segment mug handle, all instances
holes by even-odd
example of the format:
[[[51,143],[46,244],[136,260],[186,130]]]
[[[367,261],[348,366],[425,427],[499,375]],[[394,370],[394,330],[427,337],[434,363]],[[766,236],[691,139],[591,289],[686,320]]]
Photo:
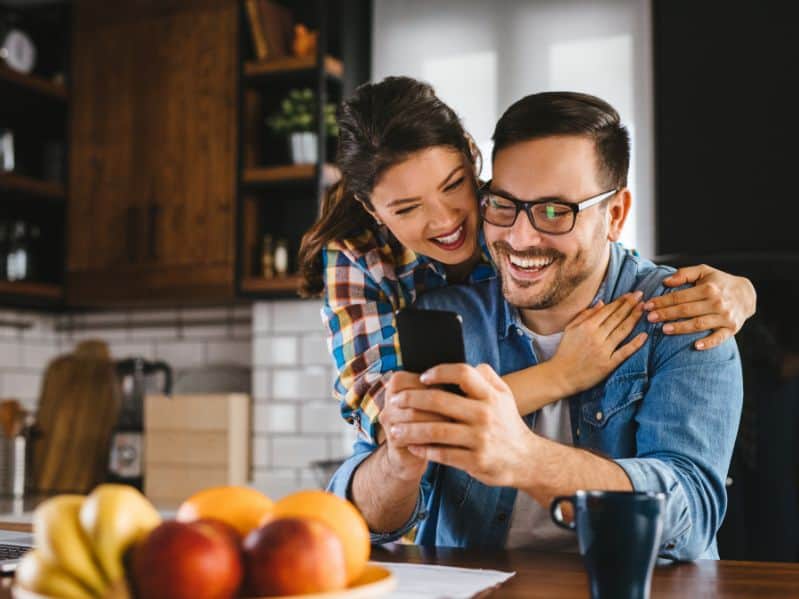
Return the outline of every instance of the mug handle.
[[[573,496],[559,496],[554,498],[550,506],[550,512],[553,522],[560,527],[565,529],[574,531],[576,527],[575,519],[570,522],[563,521],[560,508],[560,504],[565,502],[571,504],[574,512],[576,515],[576,504]]]

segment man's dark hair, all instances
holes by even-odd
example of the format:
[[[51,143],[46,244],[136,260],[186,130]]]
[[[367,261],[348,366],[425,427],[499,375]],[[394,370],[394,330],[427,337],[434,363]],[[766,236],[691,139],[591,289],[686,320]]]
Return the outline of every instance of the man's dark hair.
[[[573,92],[545,92],[526,96],[509,107],[498,121],[493,135],[494,145],[492,155],[492,161],[499,151],[517,143],[558,135],[580,135],[589,137],[594,140],[599,163],[598,171],[607,186],[618,188],[626,187],[630,155],[630,143],[628,131],[621,123],[617,111],[606,102],[592,95]]]

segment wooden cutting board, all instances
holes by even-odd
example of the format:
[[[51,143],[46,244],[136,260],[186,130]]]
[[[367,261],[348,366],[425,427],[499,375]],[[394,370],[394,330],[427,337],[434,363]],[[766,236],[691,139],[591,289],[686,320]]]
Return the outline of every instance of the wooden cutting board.
[[[87,341],[80,344],[73,353],[58,357],[49,364],[44,374],[36,422],[32,467],[34,490],[41,493],[64,492],[86,493],[106,478],[112,428],[117,421],[121,400],[121,391],[107,344],[100,341]]]

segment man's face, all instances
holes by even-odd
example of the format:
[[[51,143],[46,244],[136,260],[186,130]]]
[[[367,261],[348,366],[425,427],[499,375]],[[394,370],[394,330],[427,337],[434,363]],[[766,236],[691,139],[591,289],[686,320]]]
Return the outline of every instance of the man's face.
[[[608,237],[608,209],[603,203],[588,208],[578,214],[573,231],[560,235],[545,234],[534,229],[525,213],[521,211],[512,227],[498,227],[486,222],[484,226],[486,240],[501,276],[504,296],[511,304],[520,308],[539,310],[556,306],[599,268],[603,268]],[[601,184],[597,175],[598,164],[593,141],[587,137],[563,135],[517,143],[502,150],[495,156],[491,189],[520,200],[557,199],[576,203],[608,190]]]

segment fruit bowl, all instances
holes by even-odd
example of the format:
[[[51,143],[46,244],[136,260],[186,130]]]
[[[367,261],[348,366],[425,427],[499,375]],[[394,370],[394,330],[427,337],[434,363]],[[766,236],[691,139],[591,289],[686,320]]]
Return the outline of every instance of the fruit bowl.
[[[396,577],[386,568],[372,563],[368,563],[362,575],[348,588],[343,590],[330,592],[290,596],[293,599],[364,599],[382,596],[394,590],[397,583]],[[28,591],[15,585],[12,589],[14,599],[57,599]],[[289,599],[289,596],[274,597],[266,598],[248,598],[251,599]]]

